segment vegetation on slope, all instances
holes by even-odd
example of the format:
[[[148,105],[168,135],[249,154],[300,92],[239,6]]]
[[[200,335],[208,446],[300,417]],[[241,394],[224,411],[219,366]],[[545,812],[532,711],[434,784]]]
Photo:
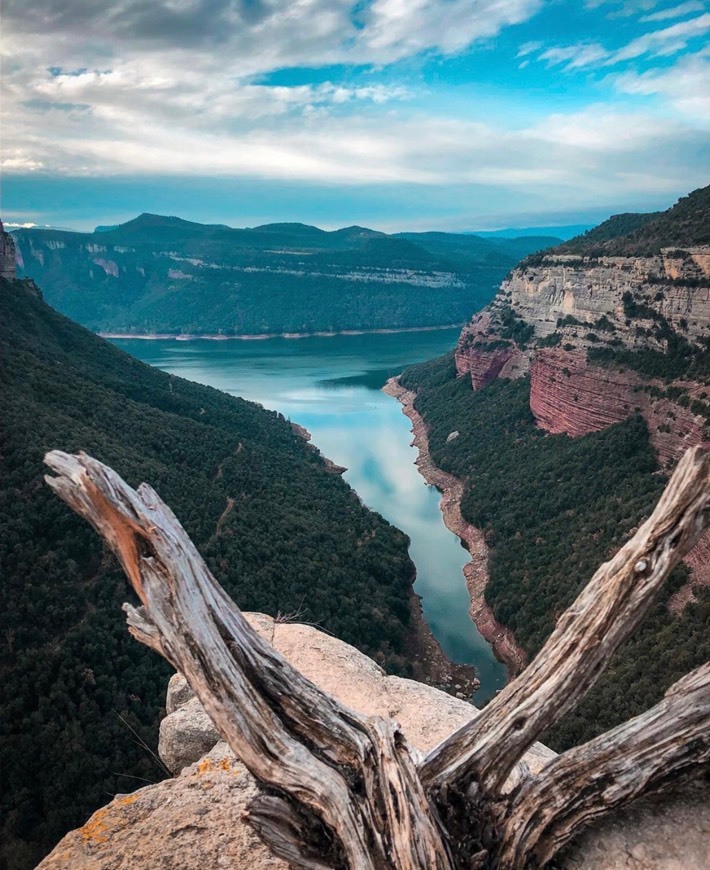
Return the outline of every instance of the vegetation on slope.
[[[677,245],[683,247],[710,244],[710,185],[691,192],[666,211],[658,213],[616,215],[584,234],[568,241],[554,250],[555,253],[575,253],[591,256],[611,255],[616,256],[649,256],[660,253],[661,249]]]
[[[432,457],[437,465],[464,481],[463,516],[484,531],[491,550],[490,579],[485,595],[499,621],[513,629],[519,642],[531,656],[539,649],[555,625],[556,618],[571,603],[599,565],[611,555],[653,507],[664,486],[642,417],[635,417],[599,432],[576,438],[560,435],[546,435],[536,428],[529,407],[529,380],[496,380],[482,391],[473,391],[469,378],[457,378],[452,354],[406,369],[400,380],[405,387],[419,392],[415,405],[429,426]],[[582,742],[657,702],[671,683],[710,657],[710,592],[697,604],[690,604],[681,617],[673,617],[665,606],[670,595],[686,580],[686,569],[675,570],[661,597],[633,638],[625,645],[589,696],[546,738],[557,750]],[[447,436],[456,429],[460,436],[448,443]]]
[[[125,224],[90,234],[50,230],[21,230],[13,234],[24,264],[24,273],[40,283],[50,304],[96,332],[238,334],[356,330],[416,327],[463,323],[472,309],[487,304],[504,275],[524,255],[543,246],[536,239],[486,240],[473,236],[439,233],[390,235],[355,226],[329,232],[301,224],[275,224],[249,229],[202,225],[172,217],[145,214]]]
[[[297,611],[395,670],[407,671],[401,652],[409,616],[408,604],[413,568],[407,554],[407,537],[365,507],[340,476],[327,472],[322,458],[301,439],[281,415],[146,366],[52,310],[29,281],[0,282],[2,464],[0,550],[0,679],[2,683],[2,867],[31,867],[66,831],[80,824],[114,793],[129,791],[164,774],[140,742],[155,748],[168,671],[161,659],[135,642],[126,631],[120,604],[130,596],[121,572],[100,546],[97,536],[56,498],[42,481],[44,453],[49,449],[84,450],[115,468],[133,486],[148,480],[180,518],[216,576],[241,607],[275,614]]]

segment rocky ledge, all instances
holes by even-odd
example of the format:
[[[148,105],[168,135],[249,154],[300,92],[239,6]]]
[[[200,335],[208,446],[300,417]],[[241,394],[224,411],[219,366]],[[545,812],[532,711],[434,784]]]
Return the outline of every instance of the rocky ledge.
[[[170,682],[167,701],[168,714],[161,725],[160,754],[177,776],[126,795],[117,795],[111,803],[97,811],[82,828],[68,833],[37,870],[211,870],[248,867],[252,870],[286,870],[286,865],[267,850],[244,819],[245,810],[259,791],[254,779],[220,739],[181,675],[175,675]],[[373,661],[348,645],[309,626],[279,623],[262,614],[246,614],[251,624],[312,681],[360,712],[394,717],[400,722],[410,745],[424,752],[478,714],[474,706],[425,685],[385,674]],[[563,857],[562,867],[578,870],[701,870],[710,847],[710,810],[706,790],[699,785],[662,802],[636,801],[628,810],[589,829]],[[525,758],[534,774],[555,754],[537,743]]]

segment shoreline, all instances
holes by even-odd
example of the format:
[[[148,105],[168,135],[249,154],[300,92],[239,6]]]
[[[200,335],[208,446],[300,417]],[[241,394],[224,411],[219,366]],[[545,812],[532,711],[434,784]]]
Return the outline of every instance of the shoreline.
[[[429,452],[428,431],[425,422],[413,405],[416,394],[401,386],[397,378],[391,378],[383,388],[384,392],[401,402],[403,412],[412,423],[413,445],[418,449],[418,457],[415,464],[427,483],[436,487],[442,494],[440,506],[446,527],[463,542],[472,558],[464,567],[463,571],[470,600],[469,614],[480,634],[491,646],[497,659],[506,665],[510,679],[520,673],[527,663],[527,657],[516,641],[512,631],[497,622],[490,607],[485,600],[484,593],[489,579],[488,568],[488,549],[481,531],[464,520],[461,514],[460,505],[464,486],[456,477],[441,470],[434,463]]]
[[[200,340],[219,341],[260,341],[278,338],[290,340],[318,337],[329,337],[411,333],[438,331],[452,329],[461,329],[462,323],[440,325],[362,330],[319,331],[308,333],[291,333],[285,332],[277,333],[241,334],[235,335],[213,334],[148,333],[144,334],[121,333],[115,332],[97,332],[99,336],[106,339],[165,340],[188,341]]]

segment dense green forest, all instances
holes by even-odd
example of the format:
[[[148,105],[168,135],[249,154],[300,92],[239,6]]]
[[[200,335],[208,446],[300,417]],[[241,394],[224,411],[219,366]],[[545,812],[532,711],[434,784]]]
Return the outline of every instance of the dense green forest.
[[[202,225],[174,218],[145,214],[125,224],[93,233],[30,229],[13,234],[21,257],[23,274],[38,281],[51,305],[94,331],[126,333],[237,334],[290,333],[418,327],[464,323],[472,310],[489,302],[502,279],[521,257],[558,241],[552,238],[482,239],[475,236],[440,233],[388,235],[358,226],[329,232],[301,224],[275,224],[249,229]]]
[[[663,212],[640,214],[631,213],[616,215],[591,230],[564,243],[553,251],[559,253],[575,253],[590,256],[649,256],[661,253],[661,249],[677,245],[681,247],[710,244],[710,185],[696,190],[681,198],[675,205]]]
[[[113,558],[104,552],[97,536],[55,496],[43,482],[43,455],[48,449],[84,450],[114,467],[133,486],[148,480],[180,518],[217,577],[242,608],[284,615],[297,611],[396,671],[408,672],[401,654],[409,619],[408,603],[413,572],[405,535],[366,508],[339,475],[328,472],[321,456],[298,437],[287,420],[256,405],[150,368],[52,310],[31,281],[1,281],[0,294],[2,461],[0,551],[0,679],[2,683],[2,839],[0,866],[14,870],[31,867],[62,835],[119,792],[127,792],[165,775],[146,747],[155,748],[169,670],[164,661],[131,639],[125,627],[120,604],[132,596]]]
[[[418,392],[415,406],[429,426],[432,458],[438,466],[464,480],[465,489],[461,507],[465,519],[484,530],[490,549],[490,580],[485,594],[498,620],[511,628],[529,656],[538,651],[554,626],[557,616],[572,602],[599,565],[613,553],[654,506],[664,486],[643,419],[639,415],[602,431],[577,438],[545,434],[535,426],[529,407],[529,380],[497,380],[481,391],[473,391],[469,377],[457,378],[452,354],[407,369],[401,377],[402,385]],[[577,744],[658,702],[671,682],[710,658],[710,590],[695,604],[690,604],[681,617],[673,617],[665,607],[669,597],[688,577],[685,567],[676,568],[657,602],[637,632],[617,654],[591,694],[545,738],[557,750]],[[447,436],[456,429],[460,436],[447,443]]]

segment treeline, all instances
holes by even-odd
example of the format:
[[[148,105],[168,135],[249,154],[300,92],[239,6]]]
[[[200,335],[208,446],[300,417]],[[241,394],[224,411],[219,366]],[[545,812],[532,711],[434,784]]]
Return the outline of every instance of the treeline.
[[[0,679],[2,683],[2,845],[0,866],[14,870],[31,867],[69,829],[80,824],[115,793],[131,791],[164,775],[145,746],[155,749],[169,670],[163,661],[128,636],[120,604],[132,598],[122,574],[89,527],[60,502],[43,482],[43,455],[48,449],[84,450],[115,468],[133,486],[148,480],[177,514],[220,582],[243,609],[285,614],[297,613],[361,649],[395,672],[408,673],[402,651],[409,620],[409,597],[413,572],[405,535],[366,508],[340,476],[328,472],[321,457],[302,440],[280,414],[148,367],[52,310],[29,281],[0,283],[0,396],[2,467],[0,482]]]
[[[591,257],[602,256],[650,256],[659,254],[663,248],[677,246],[681,248],[710,244],[710,185],[691,192],[666,211],[646,214],[628,213],[614,216],[591,230],[564,243],[552,252],[557,253],[576,253]]]
[[[463,516],[484,531],[490,550],[490,579],[485,595],[498,620],[512,629],[530,657],[540,649],[564,609],[569,606],[600,564],[608,558],[651,511],[664,487],[643,419],[639,415],[602,431],[577,438],[545,434],[535,426],[529,407],[529,379],[495,381],[482,391],[473,391],[469,377],[457,378],[452,354],[405,370],[401,380],[404,386],[419,393],[415,405],[429,426],[432,457],[438,466],[464,480]],[[710,657],[710,591],[703,593],[699,603],[688,605],[681,617],[672,617],[666,606],[669,597],[687,578],[686,568],[676,568],[654,607],[632,639],[625,644],[589,696],[545,738],[557,750],[580,743],[656,703],[671,683]],[[449,443],[447,436],[455,429],[461,434]]]

